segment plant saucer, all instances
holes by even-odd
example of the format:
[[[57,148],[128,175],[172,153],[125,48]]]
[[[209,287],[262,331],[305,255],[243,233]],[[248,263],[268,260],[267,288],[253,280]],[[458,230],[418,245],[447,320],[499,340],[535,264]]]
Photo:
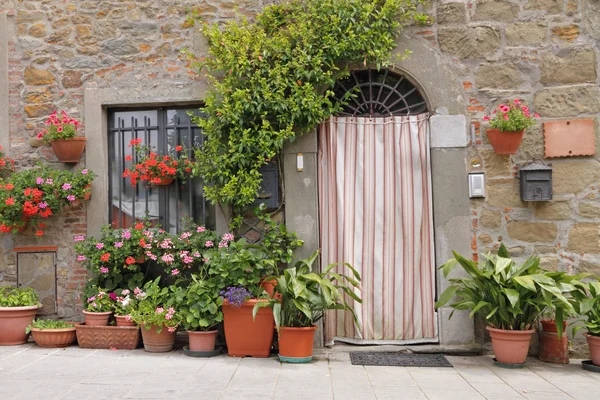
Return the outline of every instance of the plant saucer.
[[[189,350],[189,346],[184,346],[183,349],[185,355],[190,357],[203,358],[207,358],[216,356],[220,355],[222,351],[222,347],[218,346],[215,347],[215,350],[211,351],[193,351]]]
[[[520,369],[524,368],[525,363],[519,364],[512,364],[502,363],[497,361],[496,358],[493,358],[493,362],[495,366],[502,368],[509,369]]]
[[[600,373],[600,366],[594,365],[592,362],[592,360],[585,360],[581,362],[582,364],[583,369],[586,370],[593,372]]]

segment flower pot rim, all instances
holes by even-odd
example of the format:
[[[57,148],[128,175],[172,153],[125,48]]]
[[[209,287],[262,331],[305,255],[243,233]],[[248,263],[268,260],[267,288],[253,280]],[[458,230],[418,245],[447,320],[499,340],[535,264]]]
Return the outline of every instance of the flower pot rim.
[[[84,136],[77,136],[70,138],[66,138],[58,139],[50,141],[52,144],[52,142],[67,141],[85,141],[88,139]]]
[[[585,332],[584,335],[586,338],[591,338],[593,340],[600,340],[600,336],[595,335],[591,334],[588,330],[588,332]]]
[[[490,326],[486,326],[486,330],[487,330],[491,332],[510,333],[522,335],[536,333],[535,329],[523,330],[510,330],[504,329],[494,328]]]
[[[96,312],[84,310],[83,311],[84,314],[101,315],[108,315],[113,314],[113,311],[101,312]]]
[[[187,330],[188,334],[189,334],[196,335],[194,334],[201,335],[206,335],[211,334],[218,333],[218,330],[216,329],[214,330],[207,331],[193,330]]]
[[[486,129],[486,133],[490,131],[496,132],[511,133],[520,134],[520,133],[525,131],[525,129],[509,131],[508,130],[504,130],[504,131],[498,128],[493,128],[489,127],[491,128]]]
[[[268,299],[250,299],[243,302],[240,307],[244,307],[254,306],[256,303],[261,302],[267,302],[270,300]],[[223,305],[232,306],[233,308],[233,305],[226,299],[223,300]],[[237,308],[239,307],[234,307]]]
[[[319,328],[315,325],[313,325],[309,327],[294,327],[280,326],[279,330],[301,331],[313,331]]]
[[[36,305],[34,306],[26,306],[6,307],[0,307],[0,312],[3,311],[15,311],[36,310],[42,307],[40,305]]]
[[[71,332],[76,331],[76,327],[74,326],[71,328],[31,328],[31,332],[42,333],[58,333]]]

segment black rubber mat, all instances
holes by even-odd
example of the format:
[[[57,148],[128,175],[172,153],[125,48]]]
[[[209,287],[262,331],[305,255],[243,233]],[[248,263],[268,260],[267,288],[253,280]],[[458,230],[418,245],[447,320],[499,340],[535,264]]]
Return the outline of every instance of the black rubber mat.
[[[387,366],[421,367],[452,367],[452,364],[441,354],[412,354],[393,352],[350,352],[351,364],[356,365]]]

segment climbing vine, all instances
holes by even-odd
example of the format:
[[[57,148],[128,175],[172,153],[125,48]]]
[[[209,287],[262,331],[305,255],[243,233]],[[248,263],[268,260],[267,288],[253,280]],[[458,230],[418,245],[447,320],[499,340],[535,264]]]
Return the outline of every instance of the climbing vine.
[[[202,118],[194,120],[202,128],[207,140],[196,152],[197,163],[193,172],[205,181],[205,196],[214,203],[231,205],[236,215],[254,201],[260,187],[261,179],[259,168],[281,151],[285,143],[313,129],[320,123],[340,110],[351,94],[342,99],[334,99],[332,89],[338,79],[348,76],[350,64],[375,65],[379,68],[390,64],[392,51],[396,47],[395,40],[402,27],[413,22],[425,22],[428,18],[417,10],[423,0],[293,0],[283,4],[267,6],[252,24],[245,18],[222,25],[202,23],[201,31],[208,40],[209,49],[207,57],[199,59],[190,54],[194,70],[208,79],[212,87],[206,95]],[[193,20],[200,23],[200,18],[196,15]]]

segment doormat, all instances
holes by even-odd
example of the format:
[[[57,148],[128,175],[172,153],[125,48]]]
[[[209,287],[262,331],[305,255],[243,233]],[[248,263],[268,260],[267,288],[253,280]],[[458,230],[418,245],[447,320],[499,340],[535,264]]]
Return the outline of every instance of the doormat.
[[[451,363],[441,354],[410,354],[394,352],[351,352],[350,355],[352,365],[388,366],[419,367],[453,367]]]

